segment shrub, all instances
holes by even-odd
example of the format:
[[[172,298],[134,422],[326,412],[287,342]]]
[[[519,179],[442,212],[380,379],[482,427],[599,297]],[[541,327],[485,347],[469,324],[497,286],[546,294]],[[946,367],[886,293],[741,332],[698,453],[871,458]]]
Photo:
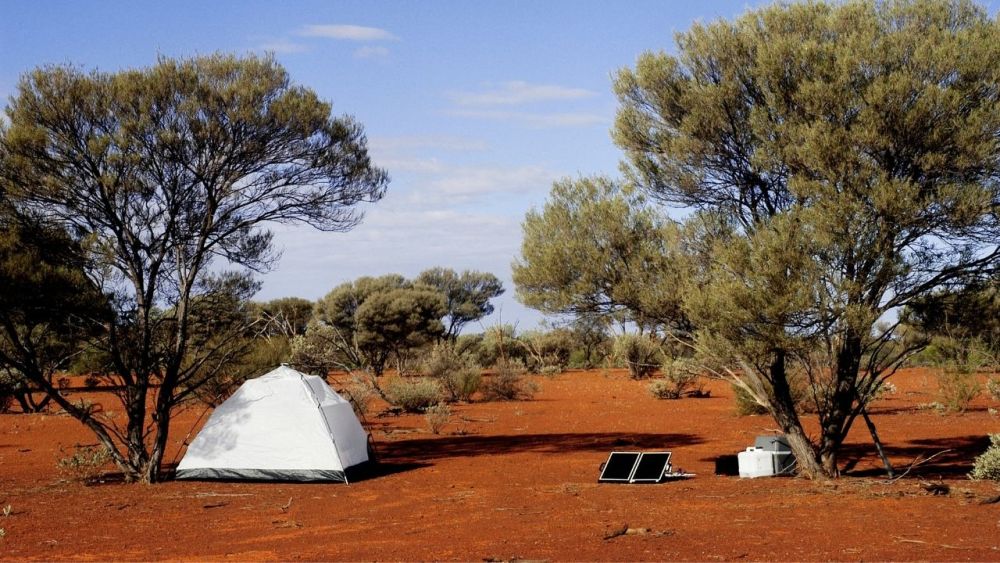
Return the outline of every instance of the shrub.
[[[987,391],[991,397],[995,400],[1000,401],[1000,378],[992,377],[987,380],[986,387]]]
[[[939,398],[946,412],[964,412],[972,401],[980,394],[981,388],[976,379],[975,374],[963,369],[943,369],[938,374]]]
[[[554,376],[559,374],[563,372],[563,368],[558,365],[548,365],[543,367],[539,371],[540,375],[549,376]]]
[[[372,402],[378,394],[378,391],[370,381],[356,375],[351,375],[351,381],[343,390],[343,394],[350,403],[353,409],[357,415],[363,417],[367,414]]]
[[[451,408],[445,403],[439,403],[426,409],[425,416],[430,431],[434,434],[439,434],[444,425],[449,421],[451,414]]]
[[[105,446],[81,446],[77,445],[75,452],[70,456],[60,459],[57,464],[60,471],[72,479],[87,482],[91,482],[101,475],[112,459],[110,453]]]
[[[975,459],[972,472],[970,474],[970,478],[978,480],[989,480],[1000,481],[1000,434],[992,434],[990,437],[990,445],[985,452]]]
[[[397,376],[389,380],[385,387],[385,396],[389,403],[402,409],[407,412],[421,412],[440,401],[442,395],[440,385],[433,379],[421,377],[414,378]]]
[[[439,382],[446,399],[450,401],[469,401],[474,393],[478,391],[481,384],[481,369],[467,357],[462,356],[453,345],[437,345],[423,361],[422,371],[425,375],[434,379]]]
[[[537,389],[534,383],[525,378],[526,369],[521,361],[517,360],[501,361],[494,366],[493,374],[486,382],[483,387],[484,398],[491,401],[496,400],[504,401],[509,400],[526,400],[532,398]]]
[[[640,379],[648,377],[659,367],[661,353],[659,347],[648,337],[636,334],[624,334],[615,339],[614,350],[615,357],[627,367],[631,378]]]
[[[17,385],[12,375],[5,370],[0,371],[0,413],[7,413],[13,405],[15,398],[15,394],[17,390]]]
[[[689,359],[680,358],[664,361],[662,368],[663,377],[652,382],[649,387],[650,391],[657,399],[678,399],[686,393],[697,395],[704,395],[704,384],[697,365]]]

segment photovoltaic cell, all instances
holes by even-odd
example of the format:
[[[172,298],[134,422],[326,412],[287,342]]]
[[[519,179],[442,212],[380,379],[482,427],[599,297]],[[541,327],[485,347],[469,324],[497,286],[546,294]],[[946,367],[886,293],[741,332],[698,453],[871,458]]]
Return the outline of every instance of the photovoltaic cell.
[[[632,473],[641,455],[639,452],[612,452],[606,462],[599,478],[597,482],[629,482],[632,476]]]
[[[656,483],[661,481],[669,465],[671,454],[670,452],[645,452],[640,455],[632,474],[630,482],[649,482]]]

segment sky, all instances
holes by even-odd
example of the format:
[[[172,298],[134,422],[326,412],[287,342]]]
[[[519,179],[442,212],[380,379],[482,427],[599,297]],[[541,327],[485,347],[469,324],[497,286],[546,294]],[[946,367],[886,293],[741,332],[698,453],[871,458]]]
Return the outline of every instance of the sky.
[[[160,56],[186,57],[217,52],[273,53],[295,82],[313,89],[339,113],[353,115],[365,128],[374,162],[389,171],[391,181],[385,199],[368,207],[362,224],[347,233],[322,233],[303,226],[274,228],[282,257],[274,270],[262,276],[261,301],[291,295],[317,300],[337,285],[367,275],[398,273],[411,277],[432,266],[493,272],[508,291],[494,302],[498,310],[482,324],[515,323],[521,331],[536,327],[544,316],[516,302],[510,264],[520,252],[522,218],[529,209],[542,207],[554,179],[599,174],[617,175],[621,155],[608,134],[617,108],[611,85],[615,70],[631,65],[643,50],[674,52],[673,35],[696,22],[736,17],[762,2],[720,1],[477,1],[443,2],[314,1],[291,2],[257,1],[84,2],[6,1],[0,10],[0,99],[7,103],[21,74],[43,64],[70,64],[106,71],[149,66]]]

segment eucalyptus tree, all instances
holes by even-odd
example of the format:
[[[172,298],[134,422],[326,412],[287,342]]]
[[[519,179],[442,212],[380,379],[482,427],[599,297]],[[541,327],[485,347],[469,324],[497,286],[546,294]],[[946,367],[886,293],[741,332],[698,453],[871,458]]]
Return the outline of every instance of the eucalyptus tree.
[[[836,476],[838,452],[854,421],[864,415],[868,397],[915,347],[899,342],[892,325],[879,329],[877,323],[942,285],[981,277],[998,267],[1000,229],[1000,24],[971,1],[902,0],[779,4],[752,11],[734,20],[695,25],[676,36],[677,55],[648,52],[616,76],[615,89],[620,101],[613,138],[627,155],[627,177],[659,201],[696,210],[692,244],[708,260],[695,271],[684,307],[699,330],[695,345],[719,361],[714,367],[765,404],[793,444],[801,471],[810,476]],[[814,441],[807,437],[793,403],[788,379],[796,371],[811,380],[820,429]]]
[[[120,432],[108,427],[97,435],[128,478],[152,482],[161,479],[161,461],[167,445],[172,410],[218,354],[214,346],[192,349],[192,308],[197,297],[215,286],[212,275],[229,269],[241,275],[269,269],[276,261],[269,224],[304,223],[325,231],[347,231],[362,219],[358,204],[380,200],[387,183],[387,173],[371,164],[362,127],[349,117],[333,117],[331,106],[308,88],[297,85],[272,57],[216,55],[183,59],[160,58],[152,67],[109,72],[85,72],[73,66],[46,66],[23,75],[6,110],[7,122],[0,132],[4,189],[17,207],[67,231],[87,248],[86,272],[92,283],[110,297],[114,314],[106,338],[114,382],[121,390],[126,423]],[[62,406],[73,416],[87,422],[89,413],[68,403]],[[59,390],[46,388],[56,398]]]
[[[414,282],[434,288],[446,298],[445,330],[443,336],[453,341],[456,340],[461,331],[468,323],[479,320],[495,311],[491,300],[503,294],[505,290],[501,281],[493,273],[465,270],[460,274],[451,268],[435,267],[420,273]]]
[[[681,296],[677,289],[684,278],[685,258],[680,250],[678,226],[649,206],[646,197],[636,189],[605,177],[594,177],[556,181],[543,208],[529,211],[522,224],[523,238],[521,253],[513,265],[513,277],[519,301],[544,313],[601,319],[607,324],[615,321],[635,323],[640,329],[673,330],[690,328],[681,307]]]

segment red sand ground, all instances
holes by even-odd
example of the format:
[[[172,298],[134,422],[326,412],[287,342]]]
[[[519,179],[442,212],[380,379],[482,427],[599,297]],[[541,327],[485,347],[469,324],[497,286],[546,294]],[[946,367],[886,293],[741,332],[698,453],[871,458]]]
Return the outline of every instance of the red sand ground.
[[[383,463],[381,476],[350,484],[265,484],[175,481],[151,486],[112,483],[88,485],[68,480],[55,467],[63,448],[94,441],[80,425],[63,415],[0,415],[0,507],[11,505],[12,513],[0,517],[0,557],[11,559],[225,559],[455,560],[524,559],[577,560],[884,560],[1000,560],[1000,504],[982,503],[1000,493],[998,485],[967,480],[972,457],[986,448],[986,433],[1000,431],[1000,417],[989,415],[984,397],[966,414],[942,416],[915,407],[933,400],[934,377],[920,371],[903,372],[894,380],[900,391],[877,405],[873,416],[895,464],[906,467],[916,458],[950,450],[894,484],[885,484],[863,423],[856,425],[844,459],[857,460],[851,476],[829,483],[790,478],[747,480],[713,475],[715,456],[735,453],[774,426],[766,416],[735,417],[731,393],[723,383],[712,384],[710,399],[652,400],[644,382],[631,381],[620,372],[603,374],[594,370],[537,379],[541,390],[531,402],[461,404],[440,435],[431,434],[422,415],[371,418]],[[653,485],[597,485],[598,468],[612,449],[672,449],[675,465],[698,474],[691,480]],[[171,443],[176,449],[200,412],[188,412],[177,418]],[[941,482],[951,488],[948,495],[932,495],[923,484]],[[638,533],[614,536],[627,527]]]

